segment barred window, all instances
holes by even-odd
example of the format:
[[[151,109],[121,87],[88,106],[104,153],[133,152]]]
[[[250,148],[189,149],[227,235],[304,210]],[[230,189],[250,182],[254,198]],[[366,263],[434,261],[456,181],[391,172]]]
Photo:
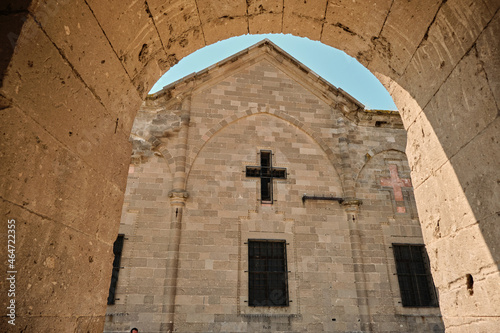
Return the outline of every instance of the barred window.
[[[286,179],[286,169],[273,167],[272,162],[272,157],[273,153],[269,150],[260,150],[260,158],[261,166],[246,166],[246,177],[256,177],[261,179],[261,203],[273,203],[273,179]]]
[[[124,240],[124,234],[119,234],[113,245],[113,255],[114,253],[113,267],[111,281],[109,289],[107,304],[111,305],[115,304],[116,296],[116,289],[118,278],[120,267],[121,257],[123,248]]]
[[[392,244],[395,258],[398,279],[402,301],[402,305],[406,307],[434,307],[438,306],[437,298],[431,274],[427,254],[424,245],[406,244]]]
[[[289,306],[288,291],[288,284],[286,250],[286,240],[254,240],[248,240],[249,276],[249,306]]]

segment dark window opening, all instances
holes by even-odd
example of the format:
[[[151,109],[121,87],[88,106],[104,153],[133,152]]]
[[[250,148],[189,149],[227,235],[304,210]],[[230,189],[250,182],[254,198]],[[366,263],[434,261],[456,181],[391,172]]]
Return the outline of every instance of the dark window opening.
[[[395,259],[398,279],[402,301],[402,305],[406,307],[437,307],[438,303],[435,289],[430,271],[429,263],[426,251],[424,245],[402,244],[393,244],[393,248]]]
[[[249,177],[260,177],[260,169],[257,167],[247,167],[246,170],[246,176]]]
[[[274,168],[272,171],[272,177],[275,178],[286,179],[286,169],[282,168],[284,169],[278,168]]]
[[[286,246],[285,240],[248,240],[248,247],[249,269],[249,306],[289,306],[288,292]]]
[[[261,151],[261,165],[263,168],[267,168],[271,167],[271,151]]]
[[[114,257],[112,274],[107,303],[109,305],[115,304],[116,296],[116,289],[118,278],[120,267],[121,257],[123,248],[124,240],[124,234],[119,234],[113,245],[113,251]]]
[[[276,168],[272,166],[272,151],[266,150],[260,150],[260,158],[261,166],[246,166],[246,177],[257,177],[261,179],[261,202],[266,203],[273,203],[273,179],[286,179],[286,168]]]
[[[261,200],[264,202],[268,202],[272,201],[272,180],[269,178],[262,178],[261,181]]]

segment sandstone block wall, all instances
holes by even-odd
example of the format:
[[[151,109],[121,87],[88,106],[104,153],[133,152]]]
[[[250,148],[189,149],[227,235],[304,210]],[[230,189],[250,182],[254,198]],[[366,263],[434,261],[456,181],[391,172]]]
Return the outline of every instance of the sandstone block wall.
[[[381,185],[381,179],[391,178],[390,167],[396,166],[399,178],[409,179],[410,171],[405,153],[406,136],[399,116],[388,111],[359,112],[361,106],[341,95],[332,98],[329,103],[313,84],[263,52],[260,56],[242,56],[237,70],[225,65],[207,72],[192,92],[181,97],[189,100],[189,132],[186,150],[186,191],[190,194],[183,210],[175,300],[174,329],[180,332],[369,332],[399,332],[444,331],[439,308],[406,308],[402,307],[391,243],[424,244],[412,189],[402,188],[402,201],[396,199],[393,188]],[[125,233],[124,268],[119,279],[117,304],[108,307],[105,332],[119,332],[135,325],[148,332],[166,331],[165,294],[165,263],[165,234],[173,216],[167,200],[173,174],[179,167],[179,126],[184,109],[168,97],[159,96],[147,102],[140,111],[133,130],[134,154],[122,217],[121,232]],[[246,243],[249,238],[286,240],[290,307],[248,307],[248,256]],[[273,166],[287,168],[287,179],[273,181],[274,201],[272,205],[260,203],[260,179],[245,177],[245,167],[259,164],[259,150],[273,150]],[[320,196],[324,195],[362,201],[361,205],[319,200],[301,200],[304,194]],[[356,112],[344,113],[341,105]]]
[[[106,285],[87,281],[104,280],[112,268],[110,251],[118,226],[130,155],[127,141],[134,116],[149,88],[172,65],[193,51],[222,39],[247,33],[283,32],[310,38],[345,51],[356,58],[385,82],[402,114],[408,134],[408,153],[426,243],[434,249],[430,252],[434,270],[446,272],[438,286],[442,297],[449,301],[442,302],[443,317],[449,332],[495,330],[499,323],[498,224],[499,198],[498,167],[499,46],[500,1],[369,1],[365,2],[299,1],[268,1],[188,3],[184,1],[172,4],[153,1],[142,4],[129,1],[106,2],[71,0],[27,1],[1,2],[0,104],[2,132],[0,172],[3,180],[1,190],[3,215],[20,219],[27,229],[18,234],[20,244],[34,245],[18,249],[22,267],[32,273],[19,276],[19,325],[37,331],[99,330],[104,320]],[[73,240],[77,239],[87,256],[58,256],[75,243],[61,236],[60,230],[71,230]],[[466,274],[474,275],[475,291],[472,296],[467,289]],[[57,257],[57,269],[46,270],[42,263]],[[98,142],[91,139],[97,128],[104,135]],[[86,300],[75,309],[73,295]],[[6,247],[5,228],[0,241]],[[66,287],[52,288],[53,281]],[[82,143],[90,150],[77,149]],[[468,132],[457,140],[457,133]],[[31,260],[32,249],[38,260]],[[469,119],[477,117],[478,126]]]

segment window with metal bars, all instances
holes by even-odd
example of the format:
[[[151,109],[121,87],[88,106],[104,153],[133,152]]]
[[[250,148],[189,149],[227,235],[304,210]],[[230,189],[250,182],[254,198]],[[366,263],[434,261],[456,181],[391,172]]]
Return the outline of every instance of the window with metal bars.
[[[120,268],[121,258],[123,248],[124,240],[124,234],[119,234],[113,245],[113,251],[114,257],[112,275],[109,290],[107,302],[108,305],[112,305],[115,304],[116,296],[116,289],[118,278]]]
[[[260,240],[252,239],[248,241],[249,281],[249,298],[248,302],[249,306],[289,306],[288,289],[288,277],[286,253],[286,240]]]
[[[408,307],[437,307],[438,303],[435,289],[430,271],[429,263],[426,251],[424,245],[406,244],[392,244],[394,254],[401,297],[403,306]]]
[[[261,179],[261,203],[273,203],[273,179],[286,179],[286,168],[279,168],[273,167],[272,162],[272,151],[268,150],[261,150],[259,154],[260,154],[260,166],[246,166],[246,177],[257,177]]]

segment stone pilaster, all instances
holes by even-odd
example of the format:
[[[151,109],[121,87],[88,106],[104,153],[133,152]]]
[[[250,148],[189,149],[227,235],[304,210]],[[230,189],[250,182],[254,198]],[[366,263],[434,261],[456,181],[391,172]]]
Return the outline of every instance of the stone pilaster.
[[[362,203],[361,200],[350,198],[346,198],[342,203],[346,212],[350,233],[351,247],[354,269],[355,281],[359,313],[359,330],[365,332],[372,332],[372,317],[368,301],[369,297],[367,290],[367,284],[364,269],[364,263],[362,249],[362,239],[358,221],[359,208]]]
[[[166,314],[164,328],[168,332],[173,332],[174,328],[175,297],[176,295],[178,268],[179,256],[179,249],[181,238],[183,209],[185,208],[185,203],[189,195],[185,188],[187,171],[186,168],[186,160],[191,103],[189,95],[182,102],[181,124],[175,149],[175,166],[173,184],[173,188],[168,195],[170,199],[171,208],[170,229],[166,267],[166,274],[164,294],[165,298],[164,313]]]
[[[165,295],[164,312],[166,314],[165,323],[166,332],[173,332],[174,324],[174,319],[175,301],[177,282],[179,252],[179,248],[181,236],[183,211],[185,206],[185,202],[189,196],[187,191],[172,190],[174,191],[169,192],[170,203],[172,208],[171,211],[171,221],[166,263],[166,274],[164,294]]]

